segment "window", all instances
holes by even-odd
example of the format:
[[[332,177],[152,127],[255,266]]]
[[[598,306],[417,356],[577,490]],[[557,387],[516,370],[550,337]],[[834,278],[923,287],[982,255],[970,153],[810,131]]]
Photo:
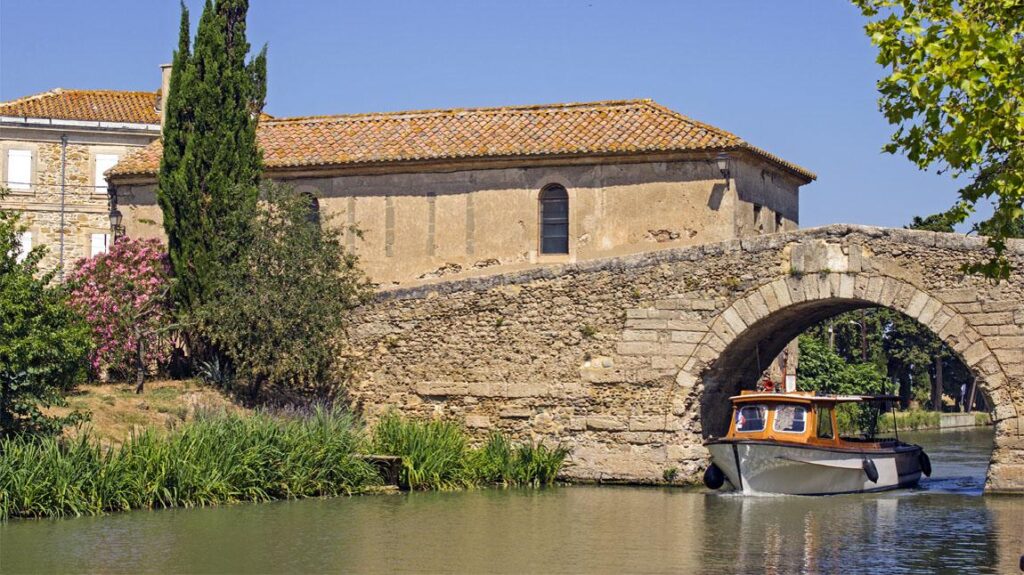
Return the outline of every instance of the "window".
[[[313,194],[307,193],[301,194],[308,200],[308,208],[307,221],[311,224],[313,224],[319,227],[321,222],[319,201]]]
[[[569,201],[566,189],[558,185],[545,187],[540,194],[541,230],[541,254],[569,254]]]
[[[7,186],[13,190],[26,190],[30,189],[32,180],[32,150],[10,149],[7,156]]]
[[[117,155],[107,154],[96,154],[95,159],[95,166],[94,181],[95,193],[100,194],[106,194],[107,190],[107,182],[103,174],[117,163],[119,159]]]
[[[752,432],[763,431],[765,428],[767,413],[767,407],[763,405],[755,405],[751,406],[744,406],[736,411],[736,422],[735,429],[739,432]]]
[[[784,220],[783,222],[783,217],[781,213],[775,212],[775,226],[774,231],[779,232],[783,231]]]
[[[802,434],[806,429],[806,411],[804,407],[792,405],[780,405],[775,408],[773,428],[775,432],[795,433]]]
[[[110,242],[110,235],[102,233],[91,234],[90,249],[90,257],[95,257],[100,254],[105,253],[109,250]]]
[[[753,224],[755,229],[759,232],[763,231],[762,216],[763,206],[759,204],[755,203],[753,206]]]
[[[19,249],[16,258],[16,262],[22,262],[28,255],[32,248],[32,236],[31,232],[26,231],[19,234]]]
[[[831,409],[822,407],[818,407],[816,412],[817,422],[817,437],[825,439],[833,439],[834,437],[831,414]]]

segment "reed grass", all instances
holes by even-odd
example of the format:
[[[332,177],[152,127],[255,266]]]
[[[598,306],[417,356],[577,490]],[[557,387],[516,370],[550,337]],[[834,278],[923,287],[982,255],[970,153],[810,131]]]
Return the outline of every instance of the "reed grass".
[[[446,490],[486,485],[521,486],[544,486],[554,482],[568,452],[562,447],[550,448],[543,445],[515,444],[503,433],[493,432],[484,444],[477,448],[471,448],[468,436],[461,426],[453,422],[409,420],[392,413],[381,418],[373,432],[373,449],[377,454],[401,456],[403,465],[399,480],[400,486],[409,489],[431,489]]]
[[[380,476],[371,465],[355,457],[361,441],[360,429],[352,417],[338,410],[317,409],[307,415],[286,417],[261,413],[245,416],[227,414],[204,416],[165,436],[145,431],[116,448],[101,447],[86,432],[73,440],[18,438],[0,440],[0,517],[58,517],[88,515],[142,508],[193,507],[238,502],[349,494],[380,483]]]
[[[197,507],[231,503],[352,494],[382,483],[379,472],[359,454],[366,452],[403,457],[399,482],[403,488],[447,490],[485,485],[538,486],[553,484],[567,454],[566,449],[527,444],[515,444],[502,434],[494,432],[481,447],[471,448],[468,434],[455,422],[406,420],[393,413],[382,418],[368,439],[358,421],[341,410],[319,408],[306,412],[248,413],[202,412],[170,433],[143,432],[116,446],[104,446],[85,430],[72,439],[20,437],[0,439],[0,521],[15,517],[68,517],[147,508]]]

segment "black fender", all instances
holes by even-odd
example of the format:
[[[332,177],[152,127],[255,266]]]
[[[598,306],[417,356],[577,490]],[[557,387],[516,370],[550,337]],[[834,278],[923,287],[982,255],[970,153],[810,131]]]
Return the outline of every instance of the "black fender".
[[[932,468],[929,456],[922,450],[919,454],[918,459],[920,468],[922,472],[925,476],[930,477],[932,472]]]
[[[868,479],[873,483],[877,483],[879,476],[877,468],[874,462],[870,459],[863,459],[862,466],[864,471]]]
[[[725,483],[725,476],[721,469],[713,463],[705,470],[703,477],[703,481],[706,487],[715,490],[719,489]]]

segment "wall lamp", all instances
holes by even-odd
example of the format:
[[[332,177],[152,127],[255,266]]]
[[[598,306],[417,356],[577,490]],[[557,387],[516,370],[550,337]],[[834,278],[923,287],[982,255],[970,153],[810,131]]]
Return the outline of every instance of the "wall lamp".
[[[108,191],[110,210],[108,215],[114,243],[124,234],[124,228],[122,224],[123,219],[123,215],[117,207],[117,194],[115,189],[111,187]]]
[[[729,161],[729,156],[724,152],[718,154],[715,159],[718,168],[722,176],[726,181],[726,185],[728,189],[730,176]]]

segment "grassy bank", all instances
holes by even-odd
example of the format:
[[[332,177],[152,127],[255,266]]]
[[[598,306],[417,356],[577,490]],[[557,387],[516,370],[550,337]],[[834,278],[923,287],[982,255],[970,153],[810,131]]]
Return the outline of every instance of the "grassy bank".
[[[565,450],[528,445],[515,446],[503,435],[495,434],[480,448],[470,448],[468,436],[457,423],[408,421],[395,416],[385,416],[371,436],[367,437],[359,423],[342,411],[320,409],[301,414],[236,413],[220,412],[199,415],[169,431],[143,431],[118,444],[105,444],[85,431],[74,437],[0,440],[0,520],[16,517],[58,517],[97,514],[143,508],[190,507],[357,493],[382,484],[379,472],[359,456],[364,453],[402,456],[401,486],[412,489],[448,489],[487,485],[544,485],[553,482],[565,456]]]
[[[894,427],[894,417],[900,431],[910,431],[940,428],[941,412],[913,409],[911,410],[893,412],[889,411],[880,414],[878,421],[878,432],[882,434],[891,434]],[[861,433],[856,417],[851,408],[837,412],[840,431],[845,434],[857,434]],[[974,412],[975,422],[978,426],[990,425],[990,419],[988,413]]]
[[[73,411],[87,413],[90,419],[83,427],[67,427],[66,436],[72,438],[81,433],[88,433],[91,438],[105,445],[119,445],[128,439],[133,433],[137,435],[147,430],[159,434],[164,434],[194,419],[197,413],[216,411],[244,414],[252,411],[237,405],[217,389],[190,380],[155,380],[146,382],[144,394],[135,394],[134,385],[119,383],[95,384],[82,385],[67,396],[67,406],[47,410],[50,415],[65,415]]]

